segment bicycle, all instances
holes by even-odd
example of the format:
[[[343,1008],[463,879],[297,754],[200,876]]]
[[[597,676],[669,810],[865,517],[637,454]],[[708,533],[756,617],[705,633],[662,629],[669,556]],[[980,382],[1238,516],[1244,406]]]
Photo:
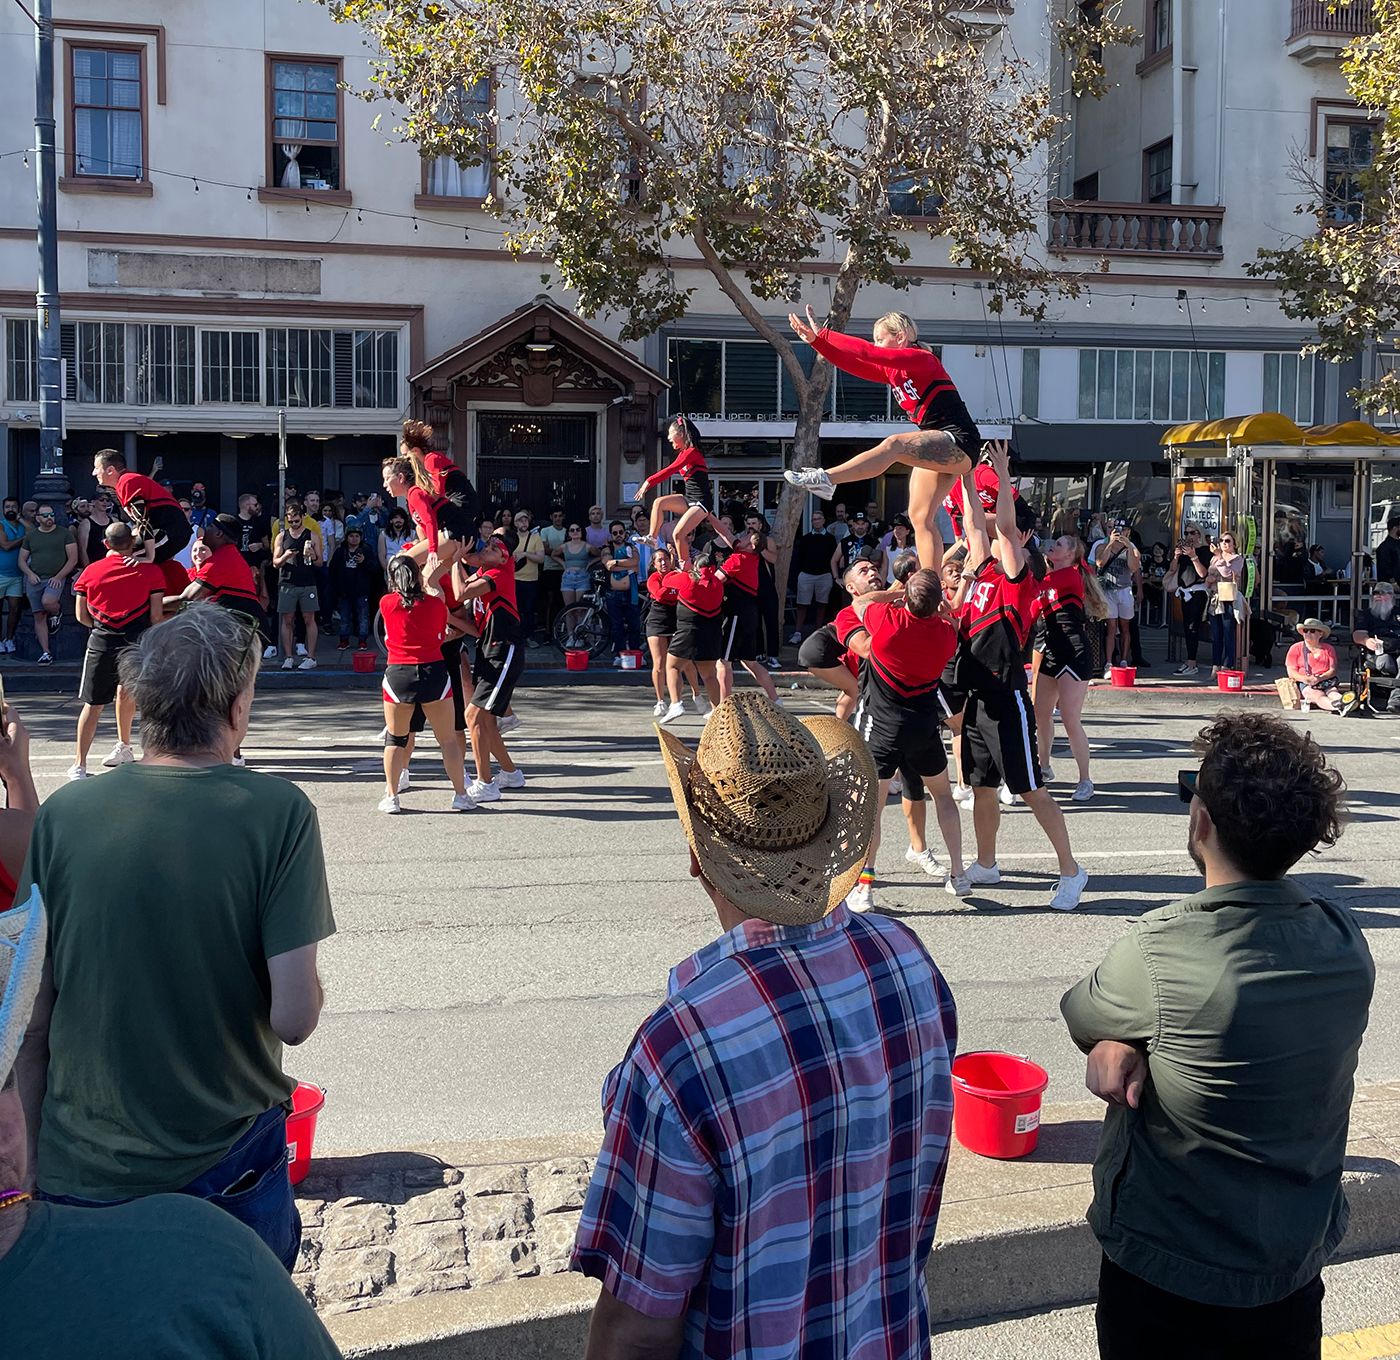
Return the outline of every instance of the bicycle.
[[[605,575],[595,569],[590,575],[590,588],[581,601],[562,610],[555,620],[552,631],[552,641],[562,651],[587,651],[591,657],[599,655],[610,647],[610,627],[606,607]]]

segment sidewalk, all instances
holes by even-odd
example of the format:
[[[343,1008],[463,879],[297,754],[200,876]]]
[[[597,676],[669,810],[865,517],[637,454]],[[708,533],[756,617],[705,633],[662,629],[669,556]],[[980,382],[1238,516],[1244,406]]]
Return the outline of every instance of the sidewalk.
[[[566,1270],[599,1137],[575,1137],[451,1145],[317,1161],[298,1193],[306,1228],[295,1281],[320,1311],[347,1357],[409,1355],[415,1360],[458,1360],[517,1355],[543,1360],[580,1354],[597,1285]],[[1085,1301],[1096,1288],[1099,1252],[1083,1217],[1092,1196],[1091,1170],[1103,1106],[1090,1101],[1044,1107],[1040,1145],[1031,1157],[1007,1163],[980,1158],[954,1143],[928,1279],[934,1325]],[[1400,1082],[1362,1087],[1354,1102],[1345,1177],[1353,1220],[1340,1256],[1366,1255],[1400,1246]]]

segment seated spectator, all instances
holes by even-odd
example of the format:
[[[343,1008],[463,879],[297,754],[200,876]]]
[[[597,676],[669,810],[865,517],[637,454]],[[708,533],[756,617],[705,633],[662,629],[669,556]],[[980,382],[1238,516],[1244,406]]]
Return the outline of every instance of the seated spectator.
[[[1180,775],[1181,797],[1190,804],[1187,850],[1204,877],[1204,891],[1148,913],[1113,945],[1096,970],[1067,993],[1060,1004],[1072,1038],[1088,1056],[1087,1086],[1109,1104],[1096,1159],[1089,1222],[1103,1249],[1097,1310],[1100,1360],[1232,1360],[1318,1356],[1322,1338],[1322,1268],[1342,1241],[1349,1217],[1341,1182],[1356,1067],[1376,975],[1366,940],[1352,911],[1286,875],[1303,856],[1339,837],[1343,780],[1306,732],[1272,715],[1242,713],[1219,717],[1196,738],[1201,768]]]
[[[644,1023],[604,1086],[605,1131],[573,1253],[572,1267],[604,1282],[592,1320],[587,1356],[694,1356],[842,1356],[915,1357],[929,1354],[930,1328],[924,1280],[948,1157],[952,1103],[950,1059],[956,1036],[952,996],[919,938],[903,924],[879,915],[853,915],[844,904],[860,873],[876,814],[876,772],[869,751],[852,726],[825,715],[798,721],[755,691],[739,691],[715,709],[695,752],[666,732],[660,738],[676,809],[690,848],[690,873],[709,898],[724,933],[672,971],[668,998]]]
[[[257,1236],[225,1213],[191,1196],[159,1194],[98,1213],[33,1199],[28,1132],[14,1065],[44,973],[46,919],[39,893],[33,892],[22,906],[0,913],[0,1313],[6,1356],[82,1360],[152,1360],[157,1357],[218,1356],[226,1360],[270,1360],[274,1356],[327,1360],[340,1354],[311,1308]]]
[[[1297,683],[1305,707],[1310,704],[1334,713],[1342,712],[1343,697],[1338,683],[1336,650],[1325,641],[1331,633],[1328,625],[1315,618],[1309,618],[1299,626],[1300,641],[1289,648],[1286,661],[1287,674]]]
[[[1332,575],[1326,564],[1324,547],[1320,544],[1314,544],[1310,546],[1305,564],[1306,582],[1309,587],[1313,587],[1330,579]]]
[[[1388,580],[1377,580],[1372,586],[1367,607],[1359,611],[1353,622],[1353,642],[1363,650],[1366,669],[1374,675],[1392,681],[1396,681],[1400,651],[1400,619],[1395,614],[1395,586]],[[1390,683],[1387,697],[1384,692],[1388,686],[1376,685],[1372,687],[1371,707],[1378,712],[1382,698],[1386,699],[1386,713],[1400,713],[1400,684]]]
[[[1386,535],[1375,548],[1375,574],[1378,579],[1387,580],[1393,583],[1400,583],[1400,509],[1392,509],[1387,518]]]
[[[121,656],[120,675],[141,713],[144,758],[98,779],[66,784],[39,809],[19,897],[38,887],[49,910],[51,980],[41,989],[20,1075],[28,1119],[38,1138],[37,1180],[45,1199],[96,1209],[170,1191],[211,1200],[258,1232],[290,1271],[297,1257],[301,1228],[287,1176],[286,1108],[295,1083],[282,1070],[282,1045],[303,1043],[317,1025],[323,998],[316,968],[317,944],[334,930],[315,810],[295,784],[230,764],[247,727],[258,663],[258,635],[245,617],[214,605],[196,604],[149,630]]]

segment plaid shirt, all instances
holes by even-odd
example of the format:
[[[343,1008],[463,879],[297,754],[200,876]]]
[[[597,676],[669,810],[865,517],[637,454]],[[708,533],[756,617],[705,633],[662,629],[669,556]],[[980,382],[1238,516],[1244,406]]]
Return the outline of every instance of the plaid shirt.
[[[930,1343],[924,1267],[931,1248],[949,1150],[956,1016],[951,994],[921,943],[905,926],[879,915],[851,915],[844,904],[815,926],[781,927],[750,918],[673,970],[666,1001],[640,1028],[625,1059],[604,1084],[605,1134],[573,1252],[572,1267],[598,1279],[618,1300],[651,1317],[686,1315],[684,1356],[823,1357],[882,1360],[928,1355]]]

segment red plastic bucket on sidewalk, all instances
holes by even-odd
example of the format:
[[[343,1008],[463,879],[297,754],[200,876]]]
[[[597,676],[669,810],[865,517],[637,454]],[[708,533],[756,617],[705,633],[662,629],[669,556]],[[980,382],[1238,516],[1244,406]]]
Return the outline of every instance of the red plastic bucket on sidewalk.
[[[589,651],[579,649],[570,649],[565,651],[565,659],[566,669],[573,671],[583,671],[588,668],[589,660]]]
[[[318,1115],[325,1103],[325,1088],[299,1081],[292,1095],[293,1109],[285,1121],[289,1163],[289,1180],[294,1185],[300,1183],[308,1173]]]
[[[377,659],[374,653],[369,651],[356,651],[352,658],[352,668],[355,673],[373,673],[377,668],[376,663]]]
[[[1221,670],[1217,677],[1219,691],[1230,692],[1238,692],[1243,690],[1245,675],[1244,671],[1232,670]]]
[[[1126,688],[1135,686],[1136,668],[1132,667],[1112,666],[1110,672],[1110,679],[1111,687]]]
[[[957,1056],[952,1067],[954,1094],[954,1133],[959,1143],[972,1152],[991,1158],[1010,1159],[1028,1155],[1037,1146],[1043,1093],[1048,1084],[1048,1074],[1042,1067],[1026,1058],[995,1051],[974,1051]]]
[[[637,670],[642,669],[643,658],[644,654],[638,650],[622,650],[619,654],[621,661],[621,670]]]

